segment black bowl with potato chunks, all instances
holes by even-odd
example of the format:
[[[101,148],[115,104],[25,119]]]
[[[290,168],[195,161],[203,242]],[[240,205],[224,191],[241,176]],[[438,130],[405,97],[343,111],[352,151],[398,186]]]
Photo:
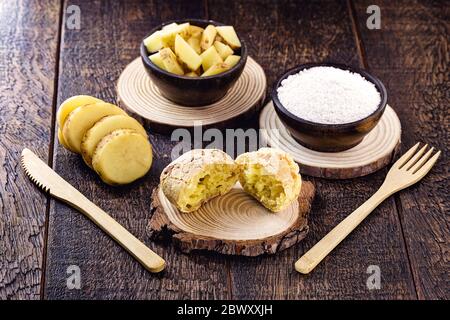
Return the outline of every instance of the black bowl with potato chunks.
[[[245,42],[237,36],[234,28],[212,20],[190,19],[185,19],[166,22],[152,29],[141,43],[140,50],[142,61],[149,76],[164,97],[178,104],[191,107],[208,105],[221,99],[242,74],[247,58],[247,50]]]

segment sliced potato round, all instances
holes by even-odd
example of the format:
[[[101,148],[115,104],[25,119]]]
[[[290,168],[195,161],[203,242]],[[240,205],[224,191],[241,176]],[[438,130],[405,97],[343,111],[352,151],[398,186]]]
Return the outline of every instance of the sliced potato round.
[[[72,111],[79,107],[83,105],[91,104],[99,102],[103,102],[103,101],[97,98],[91,96],[85,95],[76,95],[78,96],[74,96],[67,99],[62,103],[58,109],[57,114],[57,122],[60,128],[62,128],[67,117]]]
[[[57,134],[59,142],[63,147],[73,152],[74,152],[70,147],[65,140],[63,135],[62,132],[61,128],[58,128]]]
[[[66,119],[62,132],[66,142],[76,153],[81,153],[81,143],[85,134],[97,121],[106,116],[119,114],[126,115],[125,111],[114,105],[104,102],[100,102],[92,104],[84,105],[77,108],[70,113]]]
[[[81,146],[81,153],[84,160],[88,166],[92,166],[92,157],[95,151],[97,145],[101,139],[113,131],[119,129],[131,129],[141,134],[146,138],[148,138],[147,134],[143,126],[135,119],[127,115],[111,115],[101,119],[92,126],[85,134],[82,141]]]
[[[143,176],[149,171],[152,163],[152,148],[148,139],[141,134],[131,129],[119,129],[112,132],[100,140],[95,150],[92,160],[92,165],[94,169],[100,176],[102,180],[106,183],[113,185],[130,183]]]

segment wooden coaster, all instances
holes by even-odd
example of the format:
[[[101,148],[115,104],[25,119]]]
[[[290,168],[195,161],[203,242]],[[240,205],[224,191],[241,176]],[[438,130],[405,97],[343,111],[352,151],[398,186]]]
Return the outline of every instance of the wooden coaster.
[[[401,131],[401,125],[398,117],[394,110],[389,106],[387,106],[384,113],[376,127],[366,136],[360,144],[351,149],[340,152],[331,153],[315,151],[309,149],[301,145],[293,139],[275,112],[272,101],[265,106],[260,115],[259,121],[263,143],[268,145],[285,151],[292,155],[295,160],[300,164],[300,169],[301,173],[312,176],[335,179],[342,179],[358,177],[366,175],[376,171],[384,167],[390,163],[396,152],[400,143]]]
[[[192,127],[200,123],[205,126],[221,123],[227,120],[235,118],[248,112],[258,111],[265,97],[266,87],[266,79],[264,71],[258,63],[249,56],[247,62],[242,74],[235,84],[221,100],[213,104],[199,107],[188,107],[179,105],[163,97],[156,86],[147,74],[140,57],[136,59],[125,68],[118,80],[117,90],[120,103],[133,112],[158,125],[157,127],[165,126],[178,127]]]
[[[155,188],[152,195],[152,210],[153,214],[149,223],[149,234],[152,239],[163,239],[170,238],[182,251],[187,253],[196,250],[210,250],[225,254],[252,256],[264,254],[273,254],[289,247],[301,241],[306,235],[308,231],[307,219],[315,191],[314,185],[310,182],[303,181],[301,192],[297,201],[293,202],[287,209],[277,213],[272,213],[253,198],[243,191],[238,183],[229,193],[213,199],[205,204],[197,211],[190,213],[181,213],[167,199],[160,188]]]

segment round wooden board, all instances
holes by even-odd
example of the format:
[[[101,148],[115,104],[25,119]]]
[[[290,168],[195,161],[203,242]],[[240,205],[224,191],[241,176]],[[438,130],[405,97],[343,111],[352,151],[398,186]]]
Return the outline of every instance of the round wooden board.
[[[344,179],[358,177],[366,175],[376,171],[384,167],[391,162],[397,151],[400,144],[401,130],[401,125],[398,116],[392,108],[388,106],[376,127],[366,136],[360,144],[348,150],[333,153],[313,151],[301,145],[293,139],[275,112],[272,102],[269,102],[261,112],[259,121],[263,143],[273,147],[278,148],[292,155],[295,160],[300,164],[300,169],[301,173],[312,176],[334,179]]]
[[[141,58],[137,58],[126,67],[119,78],[117,86],[119,101],[125,108],[155,124],[157,128],[172,127],[191,127],[200,125],[209,126],[222,123],[228,120],[236,118],[247,113],[252,113],[258,110],[265,98],[266,86],[266,77],[262,67],[249,56],[242,74],[235,84],[221,100],[213,104],[199,107],[188,107],[179,105],[163,97],[156,86],[147,74]]]
[[[263,254],[273,254],[289,247],[301,241],[306,235],[308,231],[307,219],[315,192],[314,186],[311,182],[303,181],[301,192],[297,201],[293,202],[288,208],[277,213],[272,213],[243,191],[238,183],[229,193],[211,200],[205,204],[197,211],[190,213],[180,213],[167,199],[159,188],[155,188],[152,195],[152,216],[149,223],[148,233],[152,239],[172,239],[176,246],[186,253],[196,250],[208,250],[226,254],[250,256],[257,256]]]

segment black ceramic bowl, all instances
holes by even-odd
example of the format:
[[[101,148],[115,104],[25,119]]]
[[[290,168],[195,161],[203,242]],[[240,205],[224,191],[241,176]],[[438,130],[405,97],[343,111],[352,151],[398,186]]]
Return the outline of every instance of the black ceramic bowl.
[[[303,64],[289,70],[281,76],[274,86],[272,92],[272,99],[277,114],[294,139],[306,147],[317,151],[332,152],[342,151],[353,147],[359,144],[362,140],[376,125],[384,112],[387,102],[387,93],[384,85],[379,79],[364,70],[344,65],[333,63],[311,63],[309,64]],[[290,75],[295,74],[304,69],[312,68],[319,66],[329,66],[351,71],[354,73],[358,73],[366,79],[374,84],[381,97],[381,101],[377,108],[373,113],[366,117],[357,121],[343,124],[327,124],[315,123],[298,117],[287,110],[278,99],[277,90],[283,80]]]
[[[230,88],[237,80],[243,71],[247,58],[247,50],[245,42],[240,37],[241,48],[234,50],[234,54],[241,57],[239,61],[234,67],[227,71],[216,75],[204,77],[195,77],[180,76],[163,70],[151,62],[148,57],[150,54],[141,40],[140,52],[143,63],[149,76],[159,89],[162,95],[168,99],[176,103],[187,106],[200,106],[210,104],[219,100],[225,95]],[[159,30],[166,25],[176,22],[177,24],[188,22],[193,25],[204,28],[210,24],[221,26],[225,24],[210,20],[194,19],[185,19],[183,20],[175,20],[166,22],[152,29],[147,36]]]

